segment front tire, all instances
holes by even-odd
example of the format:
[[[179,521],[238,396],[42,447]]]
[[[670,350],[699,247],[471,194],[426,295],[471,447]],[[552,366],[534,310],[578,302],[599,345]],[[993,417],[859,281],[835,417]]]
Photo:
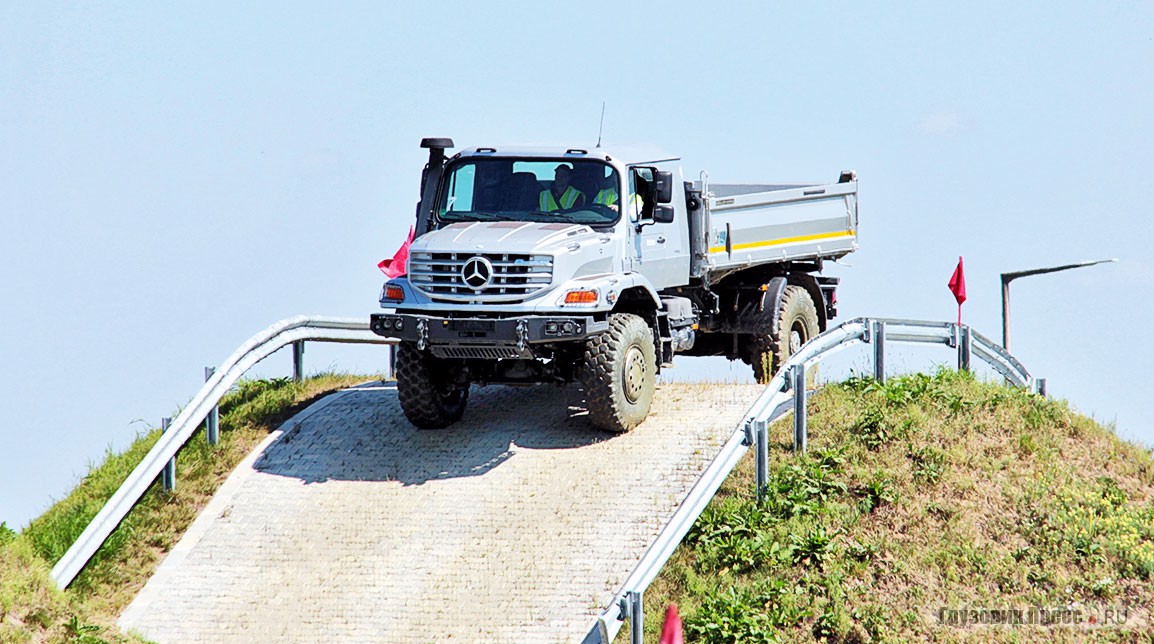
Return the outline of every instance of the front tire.
[[[420,429],[442,429],[459,420],[463,414],[468,400],[469,386],[467,382],[463,384],[454,381],[452,370],[447,367],[446,362],[418,349],[412,342],[402,342],[398,348],[396,369],[398,397],[402,409],[407,419]]]
[[[759,384],[768,384],[782,366],[801,346],[820,333],[817,311],[809,292],[802,286],[790,285],[784,289],[778,310],[775,327],[767,334],[753,336],[750,348],[749,361],[753,369],[755,378]]]
[[[595,426],[612,432],[627,432],[642,422],[649,412],[656,386],[656,353],[652,331],[643,318],[634,314],[621,313],[609,315],[609,330],[588,340],[585,349],[582,376],[590,418]]]

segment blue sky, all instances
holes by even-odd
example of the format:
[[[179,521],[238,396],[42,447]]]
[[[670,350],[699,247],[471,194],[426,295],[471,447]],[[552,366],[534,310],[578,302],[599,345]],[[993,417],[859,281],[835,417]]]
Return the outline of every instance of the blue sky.
[[[301,313],[364,317],[374,310],[382,278],[374,264],[392,253],[411,224],[426,136],[452,136],[460,146],[527,143],[592,144],[605,101],[605,146],[647,143],[681,155],[688,178],[707,168],[713,181],[834,181],[841,169],[857,169],[861,183],[861,250],[828,272],[842,277],[841,314],[953,320],[956,308],[945,286],[959,255],[965,255],[969,295],[964,318],[989,337],[1000,338],[999,272],[1115,256],[1120,263],[1014,283],[1014,350],[1054,393],[1136,440],[1154,445],[1154,421],[1146,404],[1154,355],[1144,326],[1154,313],[1151,191],[1154,166],[1154,5],[1147,3],[828,3],[824,4],[578,3],[543,5],[337,3],[326,7],[287,3],[108,3],[0,2],[0,295],[5,317],[0,342],[0,519],[19,527],[68,490],[108,446],[119,448],[190,399],[203,379],[203,366],[218,364],[245,339],[277,320]],[[375,372],[382,364],[380,349],[313,347],[308,350],[308,367]],[[685,360],[678,377],[746,375],[716,362]],[[261,370],[286,376],[290,359],[278,354]]]

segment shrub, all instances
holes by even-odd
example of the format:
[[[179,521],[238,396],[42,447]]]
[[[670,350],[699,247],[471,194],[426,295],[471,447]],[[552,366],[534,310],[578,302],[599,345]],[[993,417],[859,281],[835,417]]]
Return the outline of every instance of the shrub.
[[[914,449],[908,455],[913,464],[913,475],[915,480],[933,484],[939,481],[946,467],[946,455],[933,447],[922,446]]]
[[[805,535],[791,534],[790,539],[792,547],[792,558],[794,563],[807,563],[820,568],[833,553],[833,540],[840,533],[839,529],[828,530],[823,524],[817,524]]]
[[[777,629],[794,627],[809,615],[799,604],[804,600],[792,593],[783,580],[766,583],[753,588],[741,589],[730,587],[707,598],[697,611],[684,621],[686,640],[704,644],[775,644],[781,640],[773,633]]]
[[[866,512],[871,512],[882,505],[892,503],[897,500],[897,490],[893,479],[880,472],[876,472],[871,480],[863,486],[860,491]]]

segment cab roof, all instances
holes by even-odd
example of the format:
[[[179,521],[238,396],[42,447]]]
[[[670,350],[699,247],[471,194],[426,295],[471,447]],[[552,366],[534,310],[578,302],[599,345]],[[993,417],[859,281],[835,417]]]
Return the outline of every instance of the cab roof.
[[[658,150],[649,146],[625,146],[612,149],[583,146],[570,147],[552,146],[477,146],[461,148],[452,158],[482,158],[505,157],[562,159],[584,159],[604,161],[613,161],[629,165],[638,165],[666,161],[679,160],[671,155],[663,154]]]

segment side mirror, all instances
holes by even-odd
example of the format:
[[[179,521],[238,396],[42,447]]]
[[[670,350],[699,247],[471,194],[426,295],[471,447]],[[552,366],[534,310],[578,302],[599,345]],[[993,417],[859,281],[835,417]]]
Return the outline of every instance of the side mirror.
[[[672,202],[673,196],[673,181],[672,172],[664,171],[656,171],[654,174],[654,199],[657,204],[668,204]]]
[[[674,222],[675,211],[673,207],[668,205],[657,205],[653,211],[653,221],[656,223],[666,224]]]

